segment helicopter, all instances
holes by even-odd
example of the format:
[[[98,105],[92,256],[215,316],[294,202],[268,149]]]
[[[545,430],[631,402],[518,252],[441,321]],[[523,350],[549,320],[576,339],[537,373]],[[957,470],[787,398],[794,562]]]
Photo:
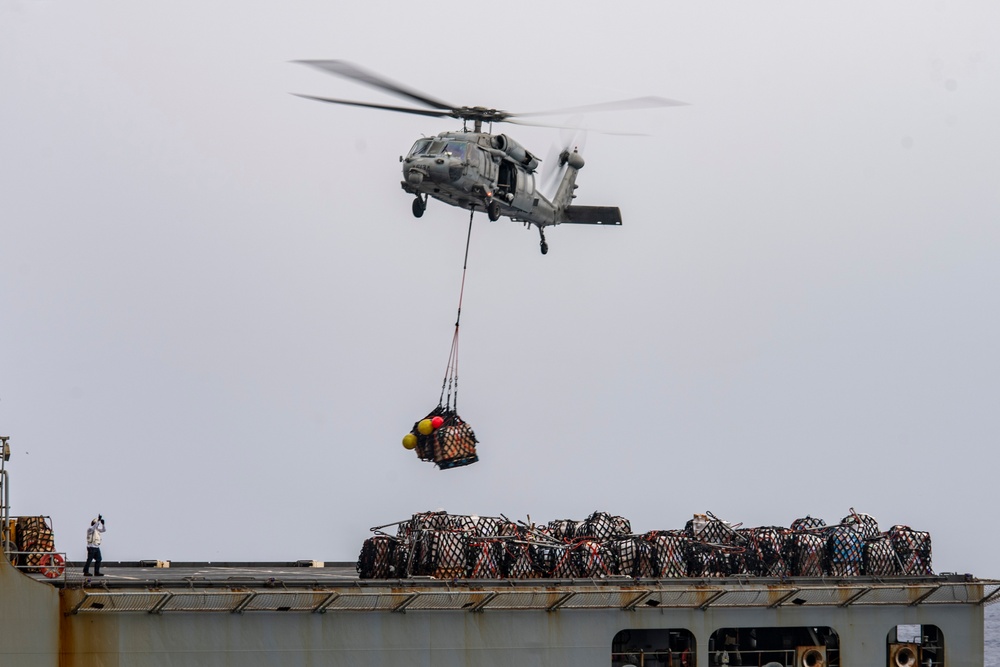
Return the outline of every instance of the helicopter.
[[[539,229],[541,254],[548,254],[545,227],[566,223],[617,226],[623,222],[618,206],[592,206],[574,205],[577,175],[585,161],[576,148],[564,147],[558,154],[553,183],[558,185],[550,199],[543,194],[535,181],[542,160],[506,134],[492,134],[492,124],[499,123],[553,127],[567,127],[520,120],[526,117],[562,114],[568,115],[611,110],[680,106],[686,103],[659,97],[647,97],[539,112],[517,113],[486,107],[458,107],[397,83],[345,60],[296,60],[301,64],[365,84],[431,108],[406,107],[300,94],[294,95],[317,101],[434,117],[448,117],[463,120],[462,130],[442,132],[432,137],[418,139],[406,155],[399,158],[402,165],[402,190],[413,195],[412,212],[417,219],[423,216],[430,198],[467,210],[485,212],[491,222],[503,216]]]

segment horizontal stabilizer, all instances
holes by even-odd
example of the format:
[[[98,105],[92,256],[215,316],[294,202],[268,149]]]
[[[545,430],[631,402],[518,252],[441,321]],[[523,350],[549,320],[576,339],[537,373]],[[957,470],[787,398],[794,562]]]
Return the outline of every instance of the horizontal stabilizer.
[[[574,205],[566,208],[565,213],[565,219],[560,222],[564,223],[610,225],[621,225],[622,221],[620,208],[612,206],[578,206]]]

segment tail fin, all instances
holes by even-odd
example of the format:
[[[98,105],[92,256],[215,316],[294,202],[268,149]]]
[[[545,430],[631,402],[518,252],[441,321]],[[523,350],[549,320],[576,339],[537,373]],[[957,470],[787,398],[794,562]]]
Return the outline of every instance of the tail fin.
[[[559,155],[560,166],[567,168],[553,197],[552,203],[556,210],[562,210],[568,208],[571,202],[575,196],[574,192],[577,187],[575,182],[580,169],[584,166],[584,161],[578,152],[565,151]]]

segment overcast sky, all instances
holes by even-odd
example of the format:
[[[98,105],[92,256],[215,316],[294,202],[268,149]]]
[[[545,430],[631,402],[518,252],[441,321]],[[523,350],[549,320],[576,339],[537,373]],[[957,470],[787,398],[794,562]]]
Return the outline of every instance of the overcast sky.
[[[0,0],[0,434],[10,435],[12,513],[52,515],[58,548],[83,559],[85,526],[100,511],[107,519],[105,559],[238,560],[355,560],[369,529],[429,509],[545,521],[605,511],[629,517],[636,532],[677,527],[704,510],[745,526],[786,524],[807,513],[835,523],[851,509],[932,533],[935,569],[998,577],[995,518],[1000,369],[1000,5],[990,2],[541,3],[363,2],[130,3]],[[453,332],[468,215],[432,200],[422,220],[413,219],[397,159],[420,136],[460,128],[460,122],[319,104],[288,92],[395,103],[395,98],[289,61],[344,58],[452,103],[529,111],[654,94],[686,101],[687,107],[595,114],[586,120],[595,127],[650,133],[644,138],[588,134],[576,203],[621,206],[622,228],[554,227],[543,258],[536,230],[479,215],[473,228],[461,329],[459,411],[479,435],[479,464],[442,472],[401,447],[400,439],[438,400]],[[497,126],[543,157],[560,141],[560,130]]]

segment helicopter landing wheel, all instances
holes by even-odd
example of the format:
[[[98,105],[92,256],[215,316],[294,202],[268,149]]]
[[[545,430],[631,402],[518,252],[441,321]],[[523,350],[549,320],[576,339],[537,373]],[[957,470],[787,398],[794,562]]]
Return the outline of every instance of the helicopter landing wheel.
[[[418,218],[422,217],[426,208],[426,203],[421,197],[417,196],[412,203],[412,212],[414,217]]]
[[[543,241],[541,241],[540,246],[541,254],[545,255],[548,251],[548,247],[547,242]]]
[[[498,202],[494,201],[490,201],[487,205],[486,209],[488,217],[490,221],[496,221],[500,218],[501,214],[500,206]]]

